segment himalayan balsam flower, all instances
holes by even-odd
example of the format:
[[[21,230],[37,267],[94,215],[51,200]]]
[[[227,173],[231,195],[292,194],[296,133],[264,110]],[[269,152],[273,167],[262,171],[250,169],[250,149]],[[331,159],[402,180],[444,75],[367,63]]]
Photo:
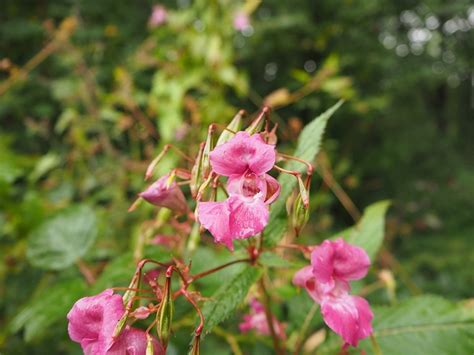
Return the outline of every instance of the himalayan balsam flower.
[[[239,328],[241,332],[247,332],[251,330],[255,330],[257,334],[266,335],[270,335],[271,333],[268,324],[265,312],[264,307],[261,303],[254,299],[250,300],[251,313],[243,316],[243,322],[239,324]],[[276,318],[273,318],[273,327],[275,331],[277,336],[282,339],[286,338],[284,327]]]
[[[233,26],[235,30],[240,31],[244,31],[248,28],[250,27],[250,20],[248,16],[245,12],[240,11],[235,14],[233,21]]]
[[[311,298],[320,305],[323,318],[327,325],[344,339],[346,345],[357,346],[359,340],[368,337],[372,332],[372,324],[373,314],[367,301],[362,297],[349,295],[350,286],[348,281],[360,279],[367,274],[370,263],[369,257],[362,248],[350,245],[341,238],[334,241],[324,241],[321,245],[314,248],[311,255],[311,264],[298,271],[294,276],[293,283],[306,289]]]
[[[273,167],[276,157],[275,147],[264,142],[260,134],[255,134],[251,136],[246,132],[238,132],[231,140],[215,148],[210,154],[210,161],[212,169],[217,174],[228,177],[227,186],[229,198],[221,202],[199,202],[198,207],[198,217],[201,224],[210,231],[216,242],[226,245],[229,249],[233,251],[233,240],[247,238],[255,235],[262,231],[268,223],[269,213],[269,205],[278,197],[280,189],[278,182],[272,177],[266,173]]]
[[[114,294],[112,289],[108,289],[97,295],[83,298],[75,303],[67,316],[69,322],[68,327],[68,332],[71,339],[80,344],[85,355],[126,355],[130,354],[141,355],[145,355],[147,343],[146,333],[142,330],[130,327],[126,327],[117,338],[113,339],[113,333],[118,322],[125,312],[122,298],[120,295]],[[155,355],[159,355],[164,354],[163,347],[153,338],[154,352]]]
[[[167,21],[168,15],[166,8],[162,5],[154,5],[152,9],[152,12],[149,19],[149,26],[153,28],[157,27],[161,25]]]
[[[179,213],[185,213],[188,207],[187,206],[185,197],[183,193],[177,184],[174,180],[169,183],[169,175],[165,175],[156,181],[151,185],[144,191],[139,194],[139,196],[148,202],[154,205],[168,208]]]

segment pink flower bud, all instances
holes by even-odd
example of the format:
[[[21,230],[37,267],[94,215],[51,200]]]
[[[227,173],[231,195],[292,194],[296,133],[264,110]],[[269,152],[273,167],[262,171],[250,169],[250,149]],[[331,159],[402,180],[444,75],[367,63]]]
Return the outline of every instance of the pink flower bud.
[[[174,180],[170,182],[170,175],[165,175],[156,181],[146,189],[146,190],[139,194],[139,196],[148,202],[154,205],[168,208],[176,212],[181,213],[185,213],[188,209],[185,198],[181,190],[177,184]]]

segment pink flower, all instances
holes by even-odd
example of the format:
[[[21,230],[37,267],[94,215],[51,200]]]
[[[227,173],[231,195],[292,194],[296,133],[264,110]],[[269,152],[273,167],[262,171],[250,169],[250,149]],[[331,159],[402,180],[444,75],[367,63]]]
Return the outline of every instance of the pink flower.
[[[305,288],[314,301],[321,305],[321,310],[324,320],[329,327],[343,338],[346,344],[357,346],[359,340],[368,337],[372,332],[372,324],[373,314],[367,301],[359,296],[353,296],[349,294],[350,289],[349,280],[355,280],[364,277],[367,273],[370,261],[365,251],[361,248],[349,244],[340,238],[335,241],[326,241],[312,251],[311,258],[311,266],[307,266],[298,271],[293,278],[293,284]]]
[[[198,217],[201,224],[210,231],[216,242],[226,245],[229,249],[233,251],[233,240],[251,237],[261,232],[268,223],[269,211],[268,205],[272,203],[278,196],[280,191],[280,186],[276,180],[266,173],[273,167],[276,157],[275,147],[264,142],[261,136],[257,134],[251,136],[246,132],[238,132],[231,140],[219,146],[210,153],[210,160],[213,171],[219,175],[228,176],[227,187],[229,198],[221,202],[198,202]]]
[[[146,351],[147,339],[144,331],[130,327],[126,327],[116,339],[112,338],[117,323],[125,312],[122,298],[120,295],[114,294],[112,289],[108,289],[97,295],[90,297],[85,297],[77,301],[69,312],[67,316],[69,322],[68,327],[68,332],[71,339],[76,342],[80,343],[85,355],[124,355],[129,354],[144,355]],[[162,347],[155,339],[154,343],[155,355],[164,354]]]
[[[233,21],[233,27],[238,31],[243,31],[250,27],[250,21],[248,16],[245,12],[241,11],[235,14]]]
[[[164,207],[168,208],[175,211],[179,213],[185,213],[188,209],[185,198],[181,190],[175,181],[169,182],[169,175],[165,175],[156,181],[151,185],[144,191],[139,194],[140,197],[152,204],[157,206]]]
[[[161,25],[166,22],[168,15],[166,8],[162,5],[154,5],[152,9],[152,11],[151,15],[149,19],[149,26],[153,28]]]
[[[244,315],[243,322],[239,324],[239,328],[241,332],[247,332],[253,329],[258,333],[262,335],[270,335],[271,333],[268,324],[265,312],[264,307],[261,303],[254,299],[250,301],[251,310],[250,314]],[[283,324],[282,324],[275,318],[273,318],[273,327],[276,333],[281,339],[285,339],[286,337]]]

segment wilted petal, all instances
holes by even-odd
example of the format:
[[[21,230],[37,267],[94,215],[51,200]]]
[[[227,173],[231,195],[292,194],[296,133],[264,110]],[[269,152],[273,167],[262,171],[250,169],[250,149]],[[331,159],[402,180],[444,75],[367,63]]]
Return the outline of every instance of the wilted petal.
[[[265,143],[259,134],[255,134],[251,136],[246,132],[238,132],[231,140],[215,148],[210,154],[210,160],[212,168],[217,174],[225,176],[238,175],[242,175],[248,171],[252,172],[258,175],[264,174],[272,168],[275,162],[276,157],[275,146]]]
[[[181,190],[177,184],[174,180],[170,183],[168,183],[169,175],[165,175],[149,186],[146,190],[139,194],[139,196],[155,206],[165,207],[180,213],[185,213],[187,210],[187,206],[185,197]]]
[[[198,202],[198,217],[200,224],[206,228],[213,236],[216,242],[226,245],[231,250],[233,250],[232,236],[231,234],[229,225],[230,221],[230,213],[231,213],[228,202],[227,200],[223,202]]]
[[[269,214],[268,208],[263,201],[261,197],[257,195],[252,198],[246,198],[240,195],[231,195],[228,200],[227,199],[231,210],[229,224],[231,235],[237,239],[242,239],[253,236],[259,233],[264,229],[268,222]]]
[[[336,297],[324,299],[321,305],[321,310],[324,320],[329,327],[343,338],[346,343],[356,347],[359,340],[369,336],[372,332],[372,327],[371,322],[373,318],[373,314],[367,301],[361,297],[357,296],[352,296],[347,294]]]

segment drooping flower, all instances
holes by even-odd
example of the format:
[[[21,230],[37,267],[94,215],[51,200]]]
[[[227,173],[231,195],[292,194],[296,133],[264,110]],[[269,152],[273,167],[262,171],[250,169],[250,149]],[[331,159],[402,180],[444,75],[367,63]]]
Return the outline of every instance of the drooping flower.
[[[269,335],[271,334],[263,305],[255,299],[250,299],[250,305],[251,309],[250,314],[243,315],[243,322],[239,323],[239,328],[241,332],[247,332],[251,330],[255,330],[257,334],[265,335]],[[275,331],[276,335],[282,339],[286,338],[285,330],[284,329],[284,325],[275,318],[273,318],[273,328]]]
[[[69,322],[68,327],[68,332],[71,339],[80,344],[83,350],[85,355],[124,355],[129,354],[144,355],[146,351],[147,339],[144,331],[127,326],[116,339],[113,338],[113,333],[118,322],[125,312],[122,297],[117,294],[113,294],[113,289],[108,289],[97,295],[82,298],[75,303],[67,316]],[[155,355],[165,354],[160,344],[154,339],[154,350]]]
[[[260,134],[250,135],[246,132],[238,132],[231,140],[219,146],[210,153],[210,161],[212,169],[215,173],[228,177],[227,188],[229,199],[219,202],[198,202],[198,217],[201,224],[210,231],[216,242],[226,245],[229,249],[233,251],[233,240],[247,238],[255,235],[262,231],[268,223],[269,211],[268,206],[279,196],[280,186],[276,180],[266,173],[273,167],[276,157],[275,147],[264,142]]]
[[[368,337],[372,332],[372,324],[373,314],[367,301],[362,297],[349,295],[350,286],[348,281],[362,278],[366,275],[370,264],[369,257],[363,249],[349,244],[342,239],[334,241],[326,241],[312,251],[311,258],[311,265],[303,268],[296,273],[293,279],[295,285],[305,288],[313,300],[321,305],[321,311],[324,320],[329,327],[343,338],[346,344],[357,346],[359,340]]]
[[[233,19],[233,27],[238,31],[244,31],[248,28],[250,27],[250,20],[248,16],[245,12],[241,11],[240,11],[235,14],[235,15]]]
[[[148,202],[154,205],[168,208],[179,213],[184,213],[188,210],[185,197],[175,180],[170,181],[170,175],[165,175],[152,184],[144,191],[139,194],[139,196]]]
[[[153,28],[157,27],[165,23],[168,17],[168,13],[166,9],[163,5],[154,5],[152,9],[152,12],[149,19],[149,26]]]

